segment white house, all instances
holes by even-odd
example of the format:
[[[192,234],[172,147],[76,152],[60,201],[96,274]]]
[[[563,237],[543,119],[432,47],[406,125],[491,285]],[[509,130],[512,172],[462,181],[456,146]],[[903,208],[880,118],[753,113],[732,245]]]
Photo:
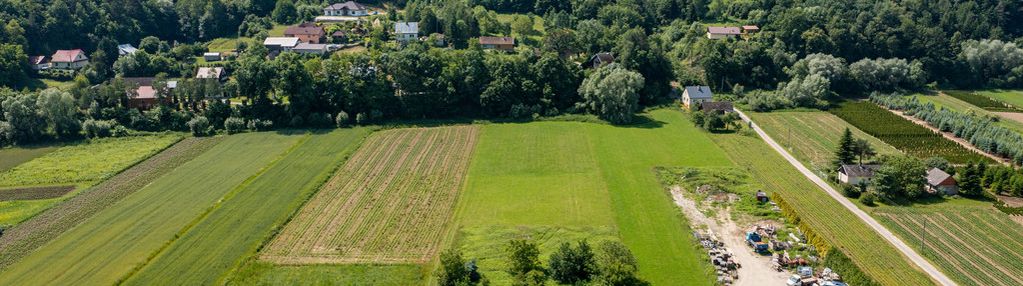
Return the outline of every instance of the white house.
[[[842,165],[838,173],[838,178],[840,182],[852,185],[857,185],[861,182],[870,182],[873,177],[876,170],[880,168],[880,165]]]
[[[419,29],[418,22],[396,22],[394,29],[395,39],[400,42],[407,42],[419,39]]]
[[[709,102],[713,100],[713,95],[711,91],[709,86],[687,86],[684,91],[682,95],[682,101],[687,109],[691,109],[696,106],[705,102]]]
[[[76,49],[72,50],[57,50],[50,60],[51,63],[50,68],[56,69],[75,70],[85,67],[89,62],[89,58],[86,56],[84,51],[80,49]]]
[[[958,192],[958,185],[956,180],[949,174],[938,168],[931,168],[927,174],[927,183],[926,190],[931,193],[939,193],[945,195],[956,195]]]
[[[734,38],[740,35],[742,30],[738,27],[707,27],[707,37],[710,39],[717,39]]]
[[[296,47],[299,43],[299,38],[293,37],[269,37],[264,40],[264,45],[268,50],[273,51],[289,51]]]
[[[348,1],[346,2],[333,4],[324,8],[324,16],[352,16],[356,17],[368,15],[368,9],[365,5],[352,1]]]

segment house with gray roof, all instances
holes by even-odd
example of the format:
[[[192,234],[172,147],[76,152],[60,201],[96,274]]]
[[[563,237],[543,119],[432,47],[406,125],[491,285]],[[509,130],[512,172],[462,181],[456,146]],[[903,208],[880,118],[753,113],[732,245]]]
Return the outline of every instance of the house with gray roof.
[[[873,164],[867,165],[861,165],[858,164],[854,165],[842,165],[838,173],[838,178],[840,182],[852,185],[857,185],[863,182],[870,182],[874,176],[876,170],[880,169],[880,165]]]
[[[942,170],[937,168],[933,168],[928,170],[926,178],[927,182],[926,190],[930,193],[934,193],[946,195],[956,195],[958,192],[958,185],[953,176]]]
[[[324,16],[342,16],[359,17],[368,15],[368,9],[365,5],[352,1],[348,1],[343,3],[336,3],[331,5],[324,8]]]
[[[407,42],[419,39],[419,22],[396,22],[394,28],[394,35],[395,39],[399,42]]]
[[[713,100],[713,95],[709,86],[687,86],[684,91],[682,95],[682,101],[686,108],[692,110],[692,108],[701,104],[705,102],[709,102]]]

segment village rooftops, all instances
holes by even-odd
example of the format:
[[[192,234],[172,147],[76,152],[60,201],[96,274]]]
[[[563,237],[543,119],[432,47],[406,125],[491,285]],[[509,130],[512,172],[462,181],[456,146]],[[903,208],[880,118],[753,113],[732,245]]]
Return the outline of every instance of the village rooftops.
[[[880,169],[881,165],[872,164],[868,165],[842,165],[839,172],[851,177],[873,177],[875,171]]]
[[[394,32],[397,34],[419,34],[419,22],[396,22],[395,25]]]
[[[929,185],[936,186],[942,185],[945,182],[952,177],[951,175],[938,168],[931,168],[927,173],[927,180]]]
[[[738,27],[708,27],[707,29],[709,34],[718,35],[740,35],[742,30]]]
[[[690,99],[712,99],[713,95],[709,86],[685,86],[685,91],[688,95]]]
[[[480,44],[485,45],[515,45],[515,39],[511,37],[480,37],[479,40]]]

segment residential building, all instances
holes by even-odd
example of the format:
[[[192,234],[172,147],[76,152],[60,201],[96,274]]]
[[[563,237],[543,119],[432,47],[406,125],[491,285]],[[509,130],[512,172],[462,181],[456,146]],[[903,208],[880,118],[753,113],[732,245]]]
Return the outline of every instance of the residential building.
[[[208,62],[215,62],[223,60],[223,57],[221,53],[217,52],[207,52],[203,54],[203,56],[204,60]]]
[[[615,58],[612,53],[608,52],[601,52],[603,53],[598,53],[590,57],[588,61],[584,63],[584,67],[591,68],[595,69],[614,62]]]
[[[296,26],[291,26],[286,29],[284,33],[284,37],[291,37],[298,38],[302,42],[307,43],[320,44],[325,34],[325,32],[323,28],[313,23],[303,23]]]
[[[292,50],[293,52],[305,54],[315,54],[322,55],[326,53],[328,49],[326,44],[299,43],[299,44],[295,46]]]
[[[51,63],[50,68],[56,69],[75,70],[85,67],[89,62],[89,58],[86,56],[84,51],[80,49],[76,49],[72,50],[59,50],[54,53],[50,60]]]
[[[118,50],[119,56],[124,56],[133,54],[139,50],[130,44],[121,44],[117,46]]]
[[[707,37],[710,39],[717,39],[734,38],[742,33],[740,27],[707,27]]]
[[[222,80],[224,77],[224,67],[200,67],[197,72],[195,79],[211,79]]]
[[[162,101],[166,101],[166,98],[162,98],[159,93],[160,91],[155,88],[156,79],[151,77],[138,77],[134,78],[123,78],[122,80],[129,86],[130,90],[126,92],[129,99],[128,104],[129,108],[134,108],[142,110],[147,110],[157,106]],[[165,81],[167,89],[174,89],[177,85],[177,81]]]
[[[938,168],[933,168],[928,171],[926,176],[927,182],[926,190],[930,193],[937,193],[950,196],[958,194],[958,183],[951,175]]]
[[[29,58],[29,63],[32,69],[37,71],[41,70],[45,70],[50,68],[50,58],[47,56],[33,56]]]
[[[756,33],[760,31],[760,29],[758,26],[754,25],[745,25],[741,27],[743,32],[747,34],[751,34]]]
[[[407,42],[419,39],[419,27],[418,22],[396,22],[394,28],[394,35],[395,39],[399,42]]]
[[[876,170],[880,169],[880,165],[842,165],[838,173],[838,180],[843,183],[853,185],[857,185],[863,182],[870,182],[872,179]]]
[[[684,90],[682,97],[682,102],[686,108],[692,110],[692,108],[706,102],[711,102],[713,99],[713,95],[709,86],[687,86]]]
[[[513,51],[515,47],[515,39],[511,37],[480,37],[479,40],[480,45],[485,49],[491,49],[505,51]]]
[[[264,40],[264,46],[272,52],[289,51],[299,44],[300,41],[299,38],[291,37],[269,37]]]
[[[324,8],[324,16],[346,16],[359,17],[368,15],[368,9],[365,5],[352,1],[348,1],[346,2],[333,4]]]

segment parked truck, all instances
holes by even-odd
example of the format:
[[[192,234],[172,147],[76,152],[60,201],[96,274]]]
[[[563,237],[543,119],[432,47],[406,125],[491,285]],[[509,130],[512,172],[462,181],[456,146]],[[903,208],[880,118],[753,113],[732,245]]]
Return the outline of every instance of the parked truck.
[[[765,242],[764,242],[762,238],[756,231],[751,231],[746,233],[746,241],[756,252],[761,254],[769,252],[769,245]]]

